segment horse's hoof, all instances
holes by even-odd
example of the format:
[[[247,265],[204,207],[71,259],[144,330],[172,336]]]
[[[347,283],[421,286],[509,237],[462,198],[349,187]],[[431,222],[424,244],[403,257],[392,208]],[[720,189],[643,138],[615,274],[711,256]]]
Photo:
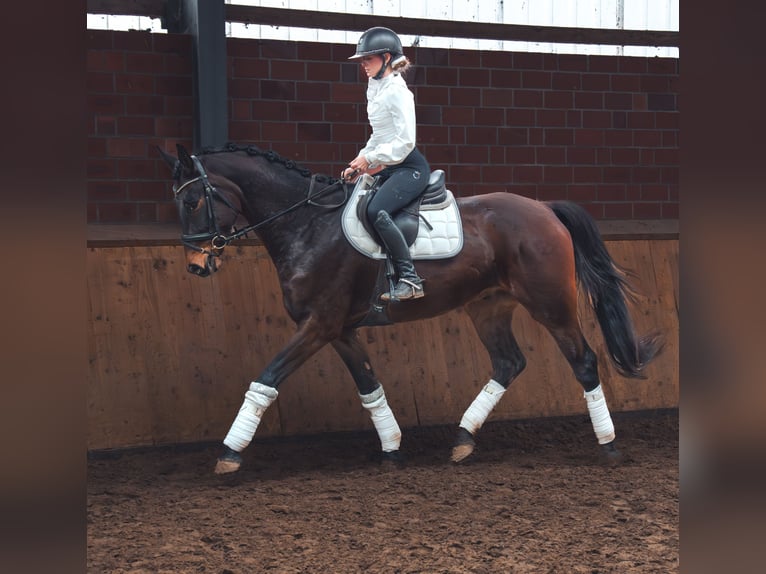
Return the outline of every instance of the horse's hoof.
[[[400,450],[386,452],[382,450],[379,455],[379,461],[382,468],[391,468],[398,469],[404,467],[405,463],[405,458]]]
[[[601,445],[602,449],[601,453],[603,462],[608,466],[614,467],[618,466],[624,462],[624,456],[616,447],[613,441],[608,443]]]
[[[226,446],[224,454],[219,457],[215,469],[215,474],[226,474],[235,472],[239,470],[242,463],[242,458],[240,454]]]
[[[460,426],[458,429],[458,435],[454,446],[452,450],[451,461],[454,463],[458,463],[464,460],[473,453],[475,446],[475,442],[470,432]]]

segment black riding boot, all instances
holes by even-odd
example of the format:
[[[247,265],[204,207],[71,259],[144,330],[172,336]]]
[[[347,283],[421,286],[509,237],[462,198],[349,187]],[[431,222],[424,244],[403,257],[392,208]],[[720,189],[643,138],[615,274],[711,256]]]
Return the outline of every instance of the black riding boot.
[[[423,281],[416,273],[408,247],[402,234],[387,212],[380,211],[374,224],[375,228],[382,240],[397,272],[398,281],[392,293],[385,293],[380,297],[384,301],[398,301],[419,298],[425,296],[422,285]]]

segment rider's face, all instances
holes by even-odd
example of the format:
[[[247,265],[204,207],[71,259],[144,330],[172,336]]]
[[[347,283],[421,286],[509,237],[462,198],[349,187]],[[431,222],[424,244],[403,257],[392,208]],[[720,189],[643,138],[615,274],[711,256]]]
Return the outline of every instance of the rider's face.
[[[362,58],[361,57],[360,64],[368,78],[374,77],[378,72],[383,64],[383,60],[380,55],[369,55]],[[387,54],[382,54],[383,58],[386,58]]]

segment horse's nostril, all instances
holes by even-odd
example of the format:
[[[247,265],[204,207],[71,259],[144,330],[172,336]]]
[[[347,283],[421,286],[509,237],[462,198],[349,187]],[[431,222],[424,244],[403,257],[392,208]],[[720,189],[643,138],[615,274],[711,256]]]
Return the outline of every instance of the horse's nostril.
[[[205,267],[195,264],[189,264],[187,267],[188,272],[203,277],[207,276],[209,274],[209,270]]]

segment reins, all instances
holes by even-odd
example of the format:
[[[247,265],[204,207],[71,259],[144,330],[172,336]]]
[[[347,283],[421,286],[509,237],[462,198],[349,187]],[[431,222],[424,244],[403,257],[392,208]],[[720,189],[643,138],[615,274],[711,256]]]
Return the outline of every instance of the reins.
[[[246,236],[250,233],[306,205],[332,210],[342,206],[348,201],[349,190],[345,185],[345,180],[331,179],[329,183],[312,194],[311,184],[305,198],[259,222],[240,229],[229,235],[222,233],[218,226],[213,207],[213,202],[216,197],[239,215],[243,215],[242,211],[231,203],[225,196],[221,195],[209,181],[207,173],[198,157],[192,154],[191,158],[199,175],[174,189],[176,199],[183,189],[192,184],[202,181],[205,193],[209,231],[204,233],[192,234],[182,234],[181,239],[183,244],[193,250],[204,253],[207,251],[193,243],[203,241],[210,240],[212,250],[210,254],[214,256],[233,241]],[[336,204],[322,204],[314,201],[330,191],[340,187],[344,192],[343,199]]]

